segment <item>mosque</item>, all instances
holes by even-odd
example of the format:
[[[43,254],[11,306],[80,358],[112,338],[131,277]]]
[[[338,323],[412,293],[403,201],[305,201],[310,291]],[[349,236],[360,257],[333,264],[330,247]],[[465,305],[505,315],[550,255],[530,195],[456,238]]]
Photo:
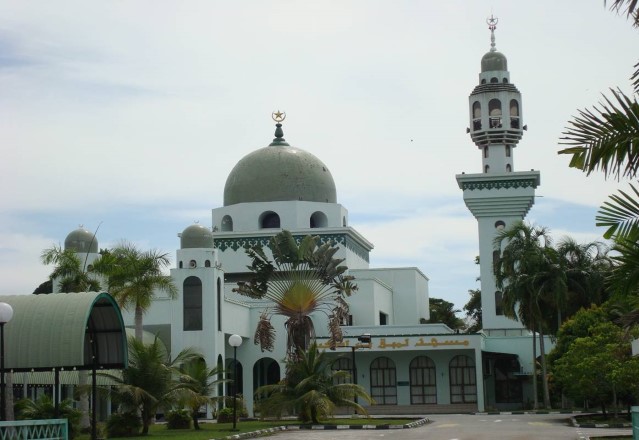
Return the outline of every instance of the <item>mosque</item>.
[[[260,385],[275,383],[283,377],[285,353],[284,320],[276,315],[272,322],[277,332],[274,352],[262,352],[252,339],[261,312],[272,304],[233,293],[236,283],[249,277],[246,247],[261,243],[266,249],[270,238],[285,228],[298,238],[311,234],[339,245],[338,259],[343,257],[360,290],[348,299],[351,315],[344,325],[344,343],[330,354],[336,358],[334,368],[350,371],[377,403],[369,408],[371,413],[397,413],[462,412],[525,408],[532,399],[532,337],[519,323],[504,317],[501,308],[501,293],[496,289],[491,266],[497,251],[493,247],[495,232],[524,218],[534,201],[534,192],[540,181],[539,171],[514,171],[514,151],[525,130],[521,94],[510,80],[506,57],[495,49],[495,19],[488,19],[492,48],[482,57],[478,83],[469,96],[469,133],[481,159],[482,173],[456,175],[464,201],[478,223],[482,302],[483,330],[475,334],[459,334],[443,324],[421,324],[429,319],[428,277],[416,267],[370,268],[369,255],[374,246],[349,223],[348,210],[338,202],[336,186],[327,165],[312,154],[288,143],[283,134],[284,112],[273,113],[276,124],[275,137],[270,144],[241,158],[230,172],[225,185],[223,206],[212,209],[212,225],[192,224],[179,233],[180,245],[171,275],[180,295],[175,300],[159,295],[144,318],[144,330],[159,336],[173,354],[189,346],[202,351],[209,365],[233,365],[234,348],[229,345],[230,335],[240,335],[243,343],[237,348],[238,392],[247,397]],[[87,255],[89,263],[98,257],[98,242],[91,232],[81,229],[69,233],[64,246]],[[327,348],[326,316],[313,316],[320,347]],[[133,327],[133,315],[123,311],[124,324]],[[245,398],[249,414],[253,414],[253,399]]]

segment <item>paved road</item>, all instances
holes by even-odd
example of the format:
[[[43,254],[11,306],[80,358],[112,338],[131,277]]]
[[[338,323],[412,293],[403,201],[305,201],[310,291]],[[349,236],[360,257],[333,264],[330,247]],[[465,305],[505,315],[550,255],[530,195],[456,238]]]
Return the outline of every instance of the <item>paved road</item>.
[[[575,428],[567,423],[569,417],[565,414],[557,414],[539,415],[528,414],[524,415],[433,415],[427,417],[434,422],[418,428],[397,430],[383,430],[295,431],[285,432],[269,437],[276,440],[291,440],[295,439],[314,440],[327,440],[331,439],[350,440],[369,440],[373,439],[386,440],[490,440],[498,439],[502,440],[535,440],[540,439],[574,440],[585,439],[591,436],[598,436],[627,435],[631,434],[631,429]]]

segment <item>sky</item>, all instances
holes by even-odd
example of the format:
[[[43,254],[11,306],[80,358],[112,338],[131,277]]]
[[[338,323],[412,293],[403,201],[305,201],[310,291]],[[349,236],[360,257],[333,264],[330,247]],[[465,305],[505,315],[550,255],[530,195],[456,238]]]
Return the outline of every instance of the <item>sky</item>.
[[[577,111],[597,104],[612,86],[629,93],[639,34],[624,17],[608,11],[601,0],[473,1],[375,0],[295,1],[291,0],[201,1],[0,1],[0,294],[30,294],[52,271],[40,263],[41,250],[63,242],[67,234],[81,225],[96,232],[101,249],[125,240],[174,255],[180,243],[176,234],[194,222],[211,225],[211,209],[222,205],[225,178],[243,156],[270,143],[274,129],[271,112],[278,109],[288,113],[283,129],[288,142],[317,156],[328,166],[336,182],[338,202],[349,210],[349,224],[374,244],[371,267],[417,266],[429,279],[430,296],[448,300],[461,309],[469,298],[468,290],[479,287],[474,259],[478,252],[477,223],[465,206],[454,175],[481,172],[481,153],[468,136],[468,96],[477,84],[481,58],[491,47],[486,18],[492,14],[498,17],[496,48],[507,56],[511,80],[522,94],[522,115],[528,130],[514,152],[514,170],[541,170],[541,183],[527,221],[549,228],[556,240],[568,235],[581,242],[601,239],[602,229],[595,226],[597,207],[627,182],[605,181],[602,175],[588,175],[568,167],[569,157],[558,155],[560,135]]]

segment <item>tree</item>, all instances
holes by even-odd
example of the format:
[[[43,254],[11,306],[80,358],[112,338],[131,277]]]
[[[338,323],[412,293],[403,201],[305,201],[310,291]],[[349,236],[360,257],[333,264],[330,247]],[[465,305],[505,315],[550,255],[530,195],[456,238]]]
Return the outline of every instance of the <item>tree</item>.
[[[429,304],[430,316],[429,323],[443,323],[454,330],[459,330],[463,329],[465,325],[464,321],[456,316],[456,314],[462,311],[458,309],[454,309],[454,304],[442,299],[434,298],[429,298]]]
[[[106,373],[102,374],[118,384],[113,394],[114,400],[119,403],[124,412],[139,412],[142,420],[142,435],[147,435],[151,423],[158,409],[162,407],[167,408],[177,401],[181,391],[188,388],[187,384],[178,380],[179,375],[178,366],[185,364],[195,359],[201,359],[202,355],[190,349],[182,350],[175,358],[171,360],[164,346],[156,336],[152,343],[146,344],[136,338],[129,338],[129,362],[121,377]]]
[[[316,424],[332,415],[336,407],[346,407],[355,409],[358,413],[367,414],[365,409],[353,400],[356,395],[371,404],[373,400],[360,385],[341,382],[350,375],[344,371],[336,371],[331,369],[332,360],[313,343],[308,350],[299,350],[297,358],[287,360],[287,375],[285,379],[276,384],[260,387],[255,393],[257,397],[261,399],[259,403],[260,410],[263,415],[281,417],[283,413],[292,414],[297,413],[299,419],[303,422],[311,422]]]
[[[77,292],[98,291],[101,289],[100,282],[88,272],[85,261],[83,261],[73,249],[63,249],[56,245],[52,247],[44,250],[41,255],[41,261],[46,265],[53,264],[54,268],[50,276],[51,281],[58,280],[61,292]]]
[[[289,231],[285,230],[271,238],[269,245],[274,261],[270,261],[261,245],[248,248],[246,251],[252,262],[249,268],[254,274],[249,282],[238,282],[238,286],[234,291],[246,296],[259,299],[265,298],[274,302],[274,307],[266,310],[262,313],[256,329],[254,340],[264,350],[272,350],[276,331],[270,322],[274,313],[286,317],[285,327],[287,332],[287,353],[290,357],[308,348],[315,337],[314,325],[310,315],[316,312],[325,313],[329,319],[329,340],[333,346],[342,340],[341,324],[347,319],[349,310],[345,298],[358,289],[352,281],[354,277],[346,275],[347,267],[340,264],[345,260],[333,258],[339,248],[331,243],[321,244],[319,236],[306,236],[298,242]]]
[[[550,407],[550,401],[546,370],[544,337],[547,308],[548,289],[551,285],[542,277],[549,271],[550,237],[546,228],[534,227],[522,222],[517,222],[510,228],[500,231],[494,239],[495,249],[503,249],[494,267],[496,285],[502,292],[502,300],[504,315],[510,318],[520,320],[524,326],[532,332],[533,352],[533,358],[536,359],[536,333],[539,331],[544,402],[545,407]],[[535,408],[537,404],[536,385],[536,362],[533,362],[533,383],[535,402]]]
[[[208,368],[206,361],[202,358],[194,358],[179,366],[179,381],[186,386],[181,391],[183,403],[190,409],[194,425],[194,429],[200,430],[198,419],[198,413],[201,406],[211,402],[217,385],[226,381],[223,379],[219,379],[221,372],[219,368]]]
[[[94,271],[106,277],[110,293],[122,308],[127,309],[134,308],[135,336],[141,342],[143,331],[143,316],[151,305],[157,291],[164,292],[173,300],[177,297],[178,291],[170,276],[164,274],[163,270],[170,265],[170,259],[167,253],[162,253],[156,250],[142,251],[130,243],[124,242],[104,254],[94,262]]]
[[[468,290],[471,297],[468,302],[464,305],[463,309],[466,313],[467,322],[466,329],[466,333],[475,333],[482,329],[482,318],[481,295],[481,289]]]
[[[26,398],[18,400],[15,405],[18,420],[42,420],[58,418],[64,418],[68,420],[69,432],[69,438],[74,439],[79,433],[78,427],[80,420],[81,412],[73,407],[73,403],[71,399],[66,399],[60,402],[59,409],[60,416],[56,418],[55,406],[51,397],[45,394],[41,394],[38,398],[34,400]]]

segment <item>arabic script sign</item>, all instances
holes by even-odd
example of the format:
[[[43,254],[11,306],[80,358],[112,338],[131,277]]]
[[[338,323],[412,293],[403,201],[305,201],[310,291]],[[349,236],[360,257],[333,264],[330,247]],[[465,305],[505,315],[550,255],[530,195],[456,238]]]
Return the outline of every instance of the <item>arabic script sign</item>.
[[[350,340],[345,340],[336,347],[345,347],[357,349],[364,348],[375,348],[384,350],[388,349],[417,348],[459,347],[460,348],[467,347],[471,344],[468,339],[451,339],[441,340],[435,337],[425,340],[424,337],[414,338],[405,338],[402,340],[387,341],[387,338],[381,338],[377,340],[373,336],[373,342],[369,344],[364,344],[358,343],[352,346],[350,344]],[[331,348],[328,342],[318,344],[318,347],[324,349]]]

